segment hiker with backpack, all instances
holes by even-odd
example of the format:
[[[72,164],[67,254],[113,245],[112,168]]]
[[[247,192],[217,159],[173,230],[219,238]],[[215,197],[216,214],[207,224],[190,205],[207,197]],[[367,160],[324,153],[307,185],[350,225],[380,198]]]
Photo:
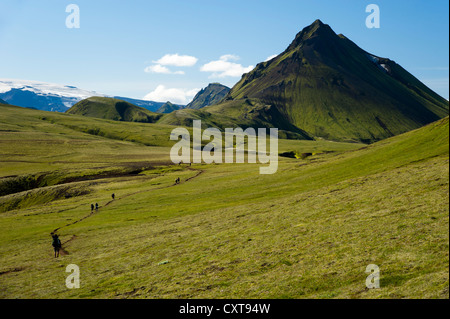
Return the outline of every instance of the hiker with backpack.
[[[113,192],[112,197],[113,201],[115,198],[115,194]]]
[[[60,240],[57,234],[52,234],[53,241],[52,244],[53,248],[54,246],[55,258],[58,257],[59,257],[59,252],[61,248],[62,245]]]
[[[94,204],[91,204],[91,212],[95,211],[94,210]]]
[[[95,210],[97,211],[99,207],[98,203],[96,203],[95,206]]]

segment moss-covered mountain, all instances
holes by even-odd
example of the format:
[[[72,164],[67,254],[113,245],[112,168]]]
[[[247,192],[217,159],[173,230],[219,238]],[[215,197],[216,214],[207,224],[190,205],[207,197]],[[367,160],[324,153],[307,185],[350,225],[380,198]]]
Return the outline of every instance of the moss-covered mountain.
[[[303,132],[311,136],[333,140],[373,142],[418,128],[448,115],[449,107],[448,101],[441,97],[392,60],[378,57],[363,50],[343,35],[338,35],[327,25],[318,20],[311,25],[302,30],[284,52],[270,60],[259,64],[251,72],[244,74],[239,82],[234,86],[221,103],[201,109],[204,119],[219,115],[227,121],[231,118],[237,124],[274,126],[288,131]],[[178,115],[174,113],[171,117],[173,123]],[[183,117],[185,121],[189,117],[187,112]]]
[[[79,102],[69,109],[66,113],[98,118],[120,121],[134,122],[153,123],[157,121],[162,116],[161,114],[157,114],[148,110],[137,106],[125,101],[113,98],[101,97],[90,97]]]
[[[173,104],[169,101],[165,103],[155,112],[160,113],[170,113],[177,110],[181,109],[182,108],[178,105]]]
[[[205,88],[199,91],[195,96],[192,102],[190,102],[185,108],[192,109],[200,109],[207,106],[213,105],[218,103],[227,95],[230,90],[230,88],[219,83],[211,83]]]

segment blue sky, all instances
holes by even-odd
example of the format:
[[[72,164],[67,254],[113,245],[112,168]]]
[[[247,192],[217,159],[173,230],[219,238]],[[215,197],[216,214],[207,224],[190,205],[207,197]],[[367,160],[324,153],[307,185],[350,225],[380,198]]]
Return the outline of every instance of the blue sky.
[[[281,53],[290,43],[301,29],[318,19],[331,26],[336,33],[342,33],[364,49],[374,54],[394,60],[442,96],[449,99],[449,0],[420,1],[416,0],[374,0],[370,1],[354,0],[269,0],[230,0],[226,1],[186,0],[143,1],[95,0],[0,0],[0,78],[33,80],[71,85],[106,94],[165,101],[170,99],[174,103],[187,103],[196,91],[211,82],[219,82],[231,87],[239,80],[241,74],[270,56]],[[379,5],[381,25],[379,29],[368,29],[365,24],[367,15],[365,8],[371,3]],[[80,7],[80,28],[66,28],[66,6],[73,3]]]

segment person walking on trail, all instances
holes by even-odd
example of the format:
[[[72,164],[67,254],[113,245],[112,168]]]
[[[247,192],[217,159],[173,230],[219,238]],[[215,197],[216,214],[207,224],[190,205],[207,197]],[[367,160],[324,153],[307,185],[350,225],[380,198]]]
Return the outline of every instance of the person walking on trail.
[[[113,192],[112,197],[113,201],[115,198],[115,194]]]
[[[91,212],[94,211],[94,204],[91,204]]]
[[[62,245],[60,240],[57,234],[52,234],[53,241],[52,244],[53,248],[54,246],[55,258],[59,257],[59,252],[61,248]]]
[[[95,210],[97,211],[99,207],[98,203],[96,203],[95,206]]]

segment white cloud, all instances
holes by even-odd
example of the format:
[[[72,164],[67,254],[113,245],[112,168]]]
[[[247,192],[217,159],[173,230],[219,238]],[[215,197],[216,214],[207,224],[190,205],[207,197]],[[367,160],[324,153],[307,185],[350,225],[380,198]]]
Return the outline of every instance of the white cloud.
[[[186,105],[192,100],[195,95],[200,89],[195,88],[195,89],[171,88],[167,88],[163,85],[158,85],[156,89],[146,95],[143,99],[146,100],[160,102],[165,102],[169,101],[173,103]]]
[[[267,57],[265,61],[264,62],[270,61],[271,60],[276,57],[278,56],[276,55],[272,55],[268,57]]]
[[[231,60],[235,60],[236,61],[240,59],[240,57],[236,55],[230,54],[225,54],[227,55],[222,55],[220,58],[220,60],[227,61]]]
[[[232,77],[238,77],[245,73],[249,72],[255,67],[251,65],[247,67],[245,67],[238,63],[230,62],[231,59],[235,61],[239,59],[239,57],[235,55],[228,54],[221,56],[219,60],[212,61],[204,65],[200,69],[200,71],[207,72],[212,72],[212,75],[209,77],[218,77],[220,78],[229,76]]]
[[[183,71],[172,71],[166,66],[188,67],[192,66],[196,64],[198,60],[196,57],[186,55],[172,54],[167,54],[155,61],[151,61],[155,64],[148,66],[143,70],[148,73],[171,74],[177,74],[182,75],[186,73]]]
[[[171,71],[166,67],[159,64],[156,64],[146,67],[144,71],[148,73],[152,73],[169,74],[184,74],[184,71],[174,71],[176,72]]]
[[[196,64],[198,60],[197,58],[193,56],[174,54],[166,54],[161,58],[156,61],[152,61],[155,63],[161,65],[166,65],[182,67],[188,67],[192,66]]]

